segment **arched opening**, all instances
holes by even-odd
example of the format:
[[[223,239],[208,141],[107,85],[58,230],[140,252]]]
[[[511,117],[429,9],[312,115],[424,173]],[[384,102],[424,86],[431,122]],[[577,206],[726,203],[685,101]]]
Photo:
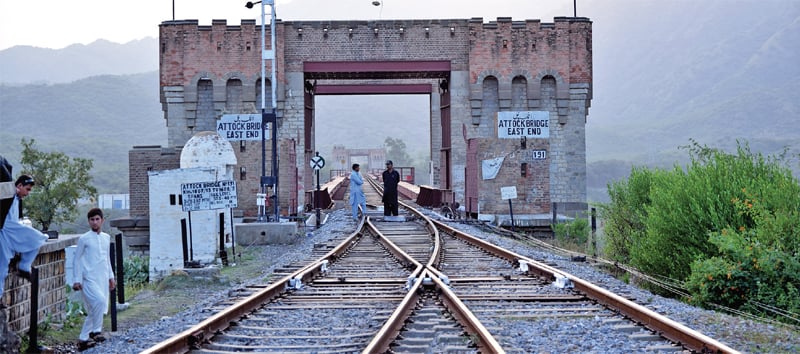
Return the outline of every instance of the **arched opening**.
[[[482,83],[482,99],[481,122],[483,125],[490,126],[495,114],[499,111],[499,83],[497,78],[493,76],[487,76]]]
[[[521,111],[528,111],[527,86],[527,79],[523,76],[515,76],[512,81],[512,110]]]

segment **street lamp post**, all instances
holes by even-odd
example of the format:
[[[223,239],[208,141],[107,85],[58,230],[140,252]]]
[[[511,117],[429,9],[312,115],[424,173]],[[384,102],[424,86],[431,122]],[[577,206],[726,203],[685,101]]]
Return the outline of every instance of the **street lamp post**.
[[[262,131],[262,171],[260,185],[262,196],[266,197],[266,190],[268,185],[273,185],[274,198],[273,203],[275,216],[275,220],[279,222],[278,185],[277,137],[277,116],[276,111],[277,107],[276,92],[277,88],[276,73],[276,65],[275,61],[276,55],[276,31],[275,26],[276,16],[274,0],[262,0],[255,2],[247,2],[245,6],[250,9],[257,3],[261,3],[261,107],[262,119],[261,123]],[[272,141],[272,176],[266,176],[265,131],[265,123],[272,123],[271,137]],[[266,90],[265,79],[266,75],[265,68],[267,60],[272,60],[271,71],[271,100],[272,108],[270,113],[267,113],[265,91]],[[271,45],[269,50],[266,49],[265,20],[265,5],[270,5],[271,9],[271,19],[270,23],[271,35]],[[265,203],[259,203],[259,213],[258,220],[262,222],[265,221],[266,208]]]

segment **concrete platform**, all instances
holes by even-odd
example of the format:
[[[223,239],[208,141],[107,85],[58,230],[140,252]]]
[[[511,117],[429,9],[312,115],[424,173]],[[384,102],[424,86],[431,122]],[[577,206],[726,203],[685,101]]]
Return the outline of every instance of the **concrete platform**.
[[[252,245],[267,245],[280,244],[285,245],[295,243],[302,238],[299,233],[297,223],[293,222],[277,223],[273,222],[267,223],[240,223],[234,224],[236,243],[243,246]]]

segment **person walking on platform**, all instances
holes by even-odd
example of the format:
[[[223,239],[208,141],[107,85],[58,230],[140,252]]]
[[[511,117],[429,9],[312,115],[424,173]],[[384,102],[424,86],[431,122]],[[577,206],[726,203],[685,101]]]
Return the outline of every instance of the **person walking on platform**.
[[[29,175],[23,174],[15,182],[16,192],[7,210],[4,203],[3,212],[7,214],[0,230],[0,299],[4,290],[6,276],[8,272],[9,263],[16,253],[21,253],[21,258],[17,267],[17,275],[30,281],[31,277],[31,267],[37,256],[41,246],[48,240],[48,236],[21,221],[22,213],[22,200],[29,195],[35,183],[34,179]],[[5,307],[5,303],[0,301],[0,307]]]
[[[393,169],[393,162],[390,160],[386,160],[386,170],[382,172],[382,176],[384,187],[384,192],[382,200],[384,204],[384,216],[398,216],[398,186],[400,179],[399,173]]]
[[[352,217],[357,223],[358,219],[358,207],[361,206],[363,213],[366,213],[366,201],[364,193],[362,189],[363,179],[360,173],[360,164],[353,164],[350,176],[350,200],[349,200],[352,210]]]
[[[109,309],[109,291],[117,287],[109,256],[110,236],[102,231],[104,219],[102,209],[94,208],[87,213],[88,222],[92,230],[80,236],[75,253],[74,264],[74,282],[72,286],[73,290],[81,291],[87,316],[79,336],[78,349],[82,351],[94,346],[98,342],[102,342],[106,339],[102,334],[103,316]]]

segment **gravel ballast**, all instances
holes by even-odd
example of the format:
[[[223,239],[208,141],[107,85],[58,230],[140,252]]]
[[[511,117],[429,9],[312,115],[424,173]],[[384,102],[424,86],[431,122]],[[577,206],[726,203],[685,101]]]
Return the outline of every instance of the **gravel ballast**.
[[[252,255],[226,270],[220,279],[185,281],[168,289],[170,296],[163,295],[159,290],[139,293],[128,301],[130,308],[120,313],[119,331],[109,333],[108,340],[83,353],[138,353],[199,322],[211,314],[208,307],[227,298],[233,288],[251,284],[265,284],[274,269],[307,260],[315,246],[343,238],[357,226],[350,218],[348,210],[336,210],[329,215],[326,224],[316,231],[310,227],[294,245],[260,246],[237,246],[237,253]],[[454,227],[533,259],[546,261],[564,271],[613,291],[625,294],[636,302],[742,352],[757,353],[795,353],[800,351],[800,332],[780,325],[773,325],[698,308],[675,300],[661,297],[621,281],[586,262],[572,262],[569,256],[554,254],[484,230],[475,226],[453,223]],[[527,339],[526,349],[532,352],[591,352],[593,345],[604,348],[619,347],[619,353],[631,353],[631,347],[621,342],[617,336],[605,335],[601,331],[592,337],[574,335],[575,326],[586,326],[585,322],[566,326],[563,321],[559,323],[539,322],[536,326],[520,323],[504,329],[509,335]],[[158,311],[173,311],[167,315],[160,315]],[[546,336],[541,332],[546,327]]]

